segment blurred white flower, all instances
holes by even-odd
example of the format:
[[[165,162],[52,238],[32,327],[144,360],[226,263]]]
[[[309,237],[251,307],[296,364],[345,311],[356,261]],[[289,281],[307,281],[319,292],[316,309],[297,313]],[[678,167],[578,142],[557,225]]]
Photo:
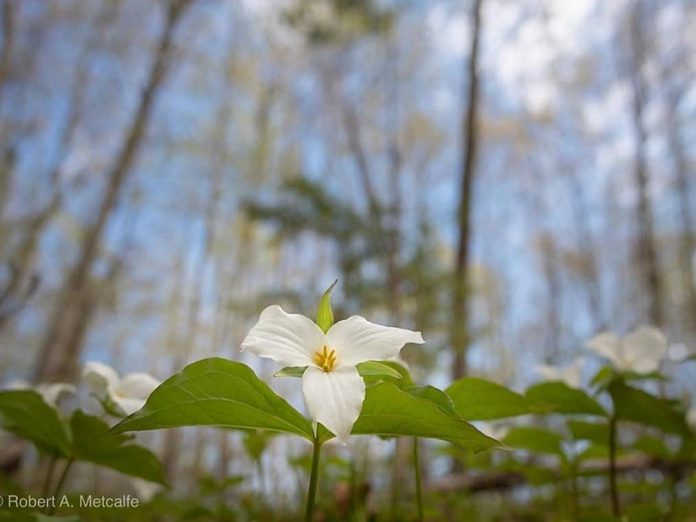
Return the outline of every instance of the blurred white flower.
[[[696,406],[690,409],[687,413],[686,420],[688,425],[693,432],[696,433]]]
[[[495,424],[483,421],[476,422],[476,426],[480,432],[487,436],[499,441],[506,437],[510,431],[510,427],[506,425]]]
[[[577,357],[571,364],[565,367],[558,367],[550,365],[538,365],[536,368],[536,372],[546,381],[559,381],[564,383],[571,388],[581,388],[581,379],[582,373],[585,363],[585,359],[582,357]]]
[[[14,390],[33,390],[40,394],[45,402],[54,408],[57,407],[59,401],[64,395],[75,394],[77,390],[75,386],[67,383],[43,383],[33,386],[29,382],[22,379],[15,379],[7,383],[5,389]]]
[[[134,490],[139,500],[143,503],[148,503],[160,492],[165,488],[162,485],[137,478],[131,481]]]
[[[121,378],[113,368],[98,362],[87,362],[83,371],[83,381],[91,395],[95,396],[101,403],[120,415],[129,415],[142,408],[150,394],[159,386],[160,382],[149,374],[143,373],[130,373]]]
[[[315,322],[301,314],[289,314],[275,304],[263,310],[256,325],[252,329],[242,343],[242,350],[247,350],[261,357],[269,358],[285,366],[307,366],[302,378],[304,399],[311,417],[334,433],[341,442],[345,443],[360,412],[365,396],[365,384],[356,367],[357,363],[373,360],[388,360],[396,357],[406,343],[423,344],[424,340],[419,332],[374,324],[359,316],[354,316],[334,324],[325,334]]]
[[[641,325],[633,331],[622,338],[610,332],[604,332],[597,335],[587,342],[587,347],[598,355],[612,362],[616,369],[620,371],[629,371],[641,374],[647,374],[658,370],[660,363],[667,351],[668,344],[666,338],[660,330],[654,327]]]

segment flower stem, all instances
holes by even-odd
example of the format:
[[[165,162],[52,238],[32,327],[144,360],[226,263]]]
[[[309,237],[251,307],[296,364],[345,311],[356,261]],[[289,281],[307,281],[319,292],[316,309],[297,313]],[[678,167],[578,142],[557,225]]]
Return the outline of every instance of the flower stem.
[[[319,460],[320,458],[321,442],[315,437],[313,451],[312,462],[309,486],[307,500],[305,518],[305,522],[311,522],[313,521],[318,478]]]
[[[61,475],[52,495],[54,499],[58,497],[73,463],[73,459],[69,459],[66,464]],[[55,500],[48,514],[51,516],[53,515],[56,509],[57,505]]]
[[[616,415],[613,413],[609,419],[609,466],[608,473],[610,493],[612,513],[616,518],[621,518],[621,509],[617,485],[616,463],[617,443],[617,431],[616,426],[617,422]]]
[[[52,455],[49,462],[44,481],[42,489],[42,497],[44,498],[48,497],[50,486],[53,476],[55,468],[57,461],[57,457],[54,455]]]
[[[419,448],[419,441],[417,437],[414,437],[413,442],[413,462],[416,487],[416,494],[418,513],[417,521],[423,522],[424,518],[424,513],[422,493],[421,471],[420,467]]]

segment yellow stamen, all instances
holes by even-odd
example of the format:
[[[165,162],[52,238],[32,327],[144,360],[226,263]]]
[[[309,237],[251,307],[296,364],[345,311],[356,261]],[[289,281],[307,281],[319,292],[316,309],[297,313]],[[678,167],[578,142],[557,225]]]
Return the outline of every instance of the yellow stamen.
[[[336,355],[335,350],[329,350],[325,344],[321,352],[316,352],[313,357],[313,362],[319,366],[322,370],[326,372],[330,372],[334,368],[336,361]]]

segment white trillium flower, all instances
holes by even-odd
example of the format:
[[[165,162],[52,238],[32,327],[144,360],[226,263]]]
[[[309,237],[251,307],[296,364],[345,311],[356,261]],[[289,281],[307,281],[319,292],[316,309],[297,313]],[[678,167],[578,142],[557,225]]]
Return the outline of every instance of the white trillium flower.
[[[360,412],[365,396],[365,384],[356,367],[358,363],[374,360],[387,360],[397,356],[404,345],[408,343],[424,344],[421,333],[399,328],[383,326],[372,323],[360,316],[353,316],[334,324],[325,334],[315,322],[301,314],[288,314],[280,306],[272,305],[263,310],[256,325],[250,331],[242,343],[241,348],[262,357],[269,358],[284,366],[307,366],[302,378],[302,387],[306,405],[313,420],[322,424],[345,443]]]
[[[147,373],[130,373],[121,378],[113,368],[98,362],[87,362],[83,371],[83,380],[92,395],[96,396],[99,400],[115,406],[118,414],[129,415],[142,408],[150,394],[162,383]]]
[[[17,379],[7,382],[6,389],[11,390],[33,390],[40,394],[45,402],[52,407],[56,408],[60,399],[65,395],[75,394],[77,391],[75,386],[67,383],[43,383],[33,386],[29,382],[22,379]]]
[[[610,332],[604,332],[597,335],[587,342],[587,346],[599,356],[609,360],[620,371],[629,371],[641,374],[647,374],[658,370],[661,361],[667,352],[668,344],[666,338],[659,329],[648,326],[640,326],[622,338]]]
[[[536,372],[546,381],[559,381],[564,383],[571,388],[581,388],[581,381],[582,371],[585,365],[585,359],[582,357],[578,357],[569,365],[565,367],[558,367],[550,365],[540,365],[536,367]]]

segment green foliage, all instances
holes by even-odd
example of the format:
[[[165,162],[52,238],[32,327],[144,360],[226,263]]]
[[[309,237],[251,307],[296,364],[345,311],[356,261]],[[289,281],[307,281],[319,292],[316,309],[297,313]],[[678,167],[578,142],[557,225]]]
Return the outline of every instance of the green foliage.
[[[76,516],[50,516],[40,513],[29,513],[7,512],[5,513],[0,513],[0,522],[81,522],[81,518]]]
[[[298,435],[310,440],[314,438],[311,423],[284,400],[278,396],[244,364],[214,357],[194,363],[163,383],[150,397],[142,409],[122,421],[112,429],[112,433],[201,425],[241,429],[258,429]],[[456,415],[446,394],[431,386],[402,389],[391,383],[384,382],[367,388],[366,397],[361,414],[354,426],[353,433],[386,436],[414,436],[435,438],[452,442],[477,451],[497,446],[497,442],[481,433]],[[328,440],[334,436],[324,429],[321,433],[322,440]],[[394,370],[385,365],[384,371],[394,374]]]
[[[457,416],[442,403],[443,396],[432,391],[419,389],[412,393],[401,389],[392,383],[384,382],[367,389],[361,414],[353,428],[353,434],[364,435],[411,436],[433,438],[448,441],[478,451],[496,447],[498,442],[486,436]]]
[[[609,429],[607,423],[588,422],[576,420],[569,420],[567,424],[574,440],[585,440],[590,441],[600,446],[607,445],[609,440]]]
[[[244,364],[220,358],[210,358],[193,363],[167,380],[153,392],[143,408],[122,421],[112,429],[112,433],[192,426],[211,426],[242,429],[262,429],[298,435],[313,440],[313,431],[310,422],[260,380],[251,369]]]
[[[284,16],[285,22],[299,33],[303,35],[309,44],[317,46],[325,46],[347,44],[366,34],[386,32],[392,27],[394,13],[373,0],[303,0],[284,10]]]
[[[479,378],[467,377],[454,382],[446,391],[451,398],[458,414],[465,420],[493,420],[522,415],[534,412],[534,404],[522,396],[501,385]]]
[[[525,397],[530,400],[551,412],[565,414],[582,414],[606,416],[606,412],[597,401],[592,398],[583,391],[578,389],[572,388],[561,382],[544,382],[531,386],[525,393]]]
[[[131,442],[131,437],[122,435],[118,436],[104,436],[109,429],[108,425],[96,417],[88,415],[77,409],[67,424],[60,419],[56,409],[46,404],[37,392],[28,391],[8,391],[0,392],[0,412],[2,416],[3,428],[35,444],[39,450],[55,457],[78,461],[88,462],[101,466],[110,468],[125,474],[161,484],[165,483],[164,474],[161,464],[155,455],[145,448]]]
[[[3,430],[4,429],[32,442],[41,450],[52,455],[63,457],[69,456],[71,445],[67,429],[60,418],[56,409],[49,406],[37,392],[29,390],[0,391],[0,412]]]
[[[642,390],[627,385],[620,381],[614,381],[609,386],[608,390],[612,398],[617,418],[659,428],[667,433],[679,434],[685,436],[691,436],[683,413],[680,409],[680,405],[674,401],[658,398]]]
[[[110,468],[125,474],[161,484],[165,484],[164,469],[156,456],[144,447],[134,444],[130,444],[131,437],[123,435],[113,435],[105,436],[110,427],[98,418],[87,415],[78,410],[73,415],[70,421],[71,431],[73,435],[72,458]]]
[[[528,427],[519,427],[510,431],[507,436],[501,441],[509,447],[525,450],[536,453],[558,455],[562,455],[561,443],[563,442],[563,437],[556,433],[542,428]]]

